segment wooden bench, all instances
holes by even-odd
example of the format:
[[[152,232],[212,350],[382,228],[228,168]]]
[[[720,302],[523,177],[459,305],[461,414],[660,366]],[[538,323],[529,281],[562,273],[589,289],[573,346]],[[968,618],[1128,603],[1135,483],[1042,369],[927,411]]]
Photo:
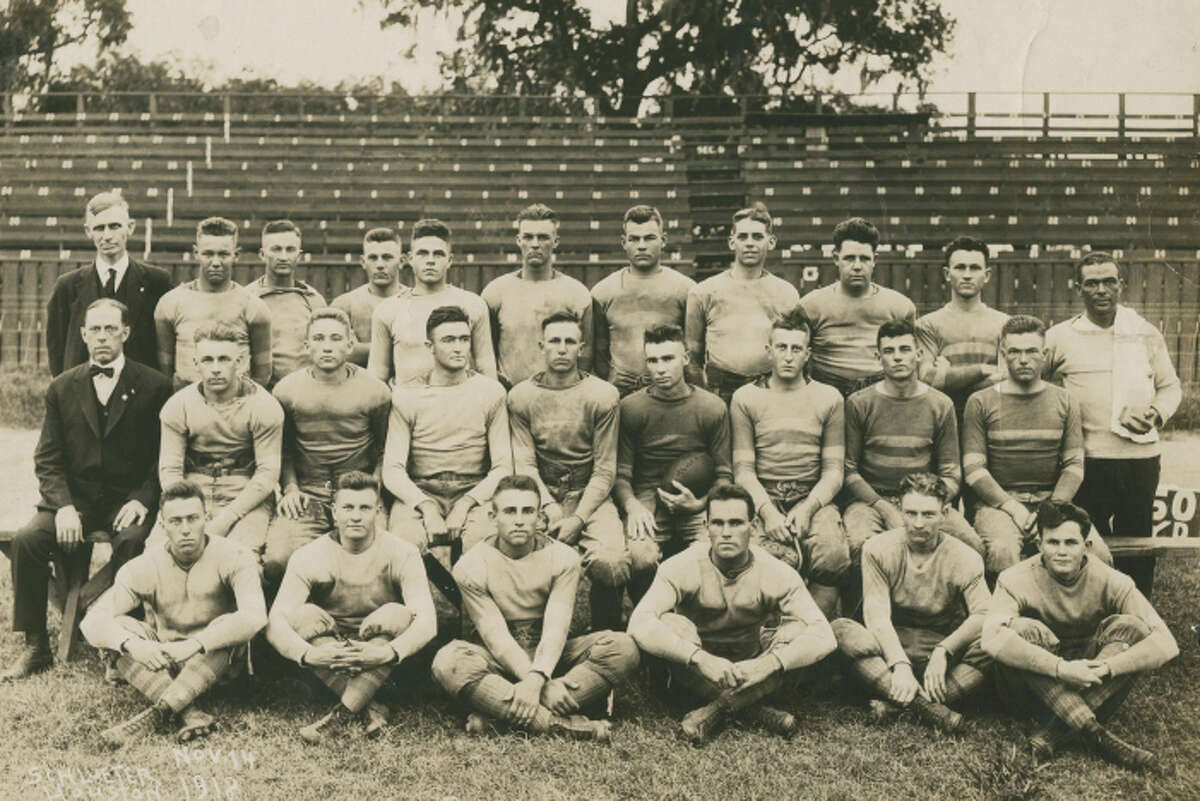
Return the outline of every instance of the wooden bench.
[[[53,569],[51,598],[63,616],[58,638],[57,659],[61,662],[69,661],[73,647],[77,639],[79,622],[87,610],[87,601],[97,599],[112,583],[112,573],[102,568],[93,575],[89,574],[94,543],[109,543],[111,539],[108,531],[92,531],[85,538],[85,542],[70,554],[58,553],[53,560]],[[0,552],[11,559],[11,545],[17,530],[0,530]]]
[[[1151,595],[1155,567],[1159,558],[1177,558],[1193,556],[1200,554],[1200,538],[1194,537],[1111,537],[1104,539],[1115,560],[1128,559],[1149,560],[1149,565],[1145,575],[1147,586],[1138,586],[1149,599]]]

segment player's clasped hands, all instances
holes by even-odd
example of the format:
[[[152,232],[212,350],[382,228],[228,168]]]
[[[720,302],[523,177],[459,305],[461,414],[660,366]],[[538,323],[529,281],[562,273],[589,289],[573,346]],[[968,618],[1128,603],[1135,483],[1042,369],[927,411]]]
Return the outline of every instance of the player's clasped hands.
[[[726,689],[732,689],[738,687],[742,682],[737,666],[729,660],[704,651],[699,651],[693,659],[697,668],[706,679]]]
[[[578,685],[563,678],[548,680],[543,686],[541,694],[541,704],[550,709],[553,713],[564,717],[579,712],[579,706],[570,690],[578,690]]]
[[[1056,669],[1056,677],[1069,685],[1078,689],[1101,685],[1108,674],[1109,670],[1106,664],[1097,660],[1078,659],[1080,660],[1060,660]]]
[[[519,726],[529,725],[533,720],[540,703],[544,682],[540,675],[531,673],[515,685],[510,705],[512,721]]]

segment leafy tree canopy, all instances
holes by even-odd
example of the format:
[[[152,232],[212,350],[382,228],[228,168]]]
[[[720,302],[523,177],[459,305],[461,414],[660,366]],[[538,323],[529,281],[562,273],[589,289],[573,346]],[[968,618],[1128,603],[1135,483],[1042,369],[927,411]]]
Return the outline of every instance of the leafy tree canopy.
[[[580,0],[379,0],[385,7],[384,25],[416,26],[423,9],[461,17],[458,50],[443,57],[442,71],[448,88],[457,91],[489,89],[499,93],[585,95],[596,98],[603,112],[635,115],[645,95],[771,94],[786,100],[812,90],[816,82],[845,69],[857,70],[866,85],[889,73],[922,87],[932,58],[948,46],[955,22],[942,11],[938,0],[626,0],[624,19],[597,25],[587,2]]]
[[[10,0],[0,4],[0,91],[42,91],[55,76],[55,57],[67,46],[93,43],[101,50],[124,42],[132,25],[124,0]]]

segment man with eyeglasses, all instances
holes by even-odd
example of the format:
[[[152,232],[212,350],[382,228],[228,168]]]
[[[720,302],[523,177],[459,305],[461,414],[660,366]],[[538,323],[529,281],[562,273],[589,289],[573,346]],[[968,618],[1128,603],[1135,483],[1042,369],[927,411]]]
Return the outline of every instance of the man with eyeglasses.
[[[1181,387],[1161,333],[1131,308],[1118,304],[1125,284],[1119,263],[1111,253],[1093,252],[1080,261],[1075,270],[1075,286],[1084,304],[1084,313],[1059,323],[1047,331],[1047,378],[1062,385],[1080,404],[1085,456],[1083,482],[1075,496],[1102,536],[1151,537],[1152,508],[1160,473],[1160,448],[1158,431],[1176,410],[1182,398]],[[1118,560],[1117,567],[1131,575],[1145,592],[1153,576],[1153,560],[1140,559],[1128,561]]]

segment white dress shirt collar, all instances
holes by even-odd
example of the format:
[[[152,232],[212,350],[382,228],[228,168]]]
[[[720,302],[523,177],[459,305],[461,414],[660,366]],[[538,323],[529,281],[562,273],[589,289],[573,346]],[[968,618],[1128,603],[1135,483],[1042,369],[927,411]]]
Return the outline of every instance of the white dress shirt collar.
[[[110,265],[104,262],[97,256],[95,266],[100,280],[101,286],[104,286],[109,271],[112,270],[116,272],[115,288],[120,288],[124,276],[129,266],[130,261],[127,253],[114,264]]]

